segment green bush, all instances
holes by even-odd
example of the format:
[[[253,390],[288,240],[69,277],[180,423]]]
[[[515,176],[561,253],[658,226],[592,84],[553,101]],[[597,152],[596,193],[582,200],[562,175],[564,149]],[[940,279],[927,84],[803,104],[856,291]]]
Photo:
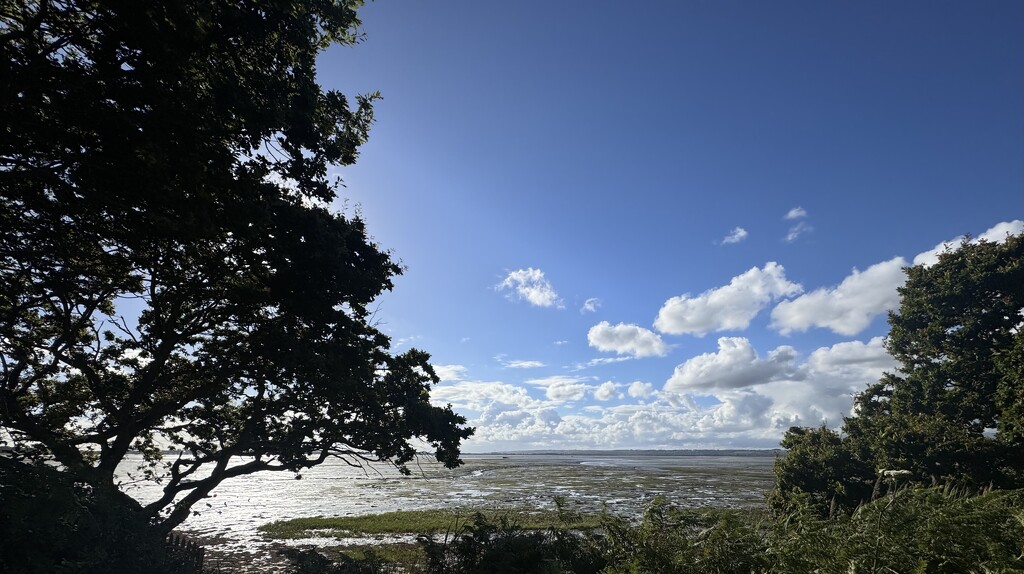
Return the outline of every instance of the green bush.
[[[541,531],[525,529],[519,525],[515,514],[509,513],[499,516],[496,520],[477,512],[470,521],[454,527],[456,534],[438,541],[434,535],[423,535],[419,539],[425,553],[425,571],[429,574],[597,574],[606,565],[594,538],[573,530],[573,524],[579,524],[584,517],[568,510],[561,499],[556,501],[561,519],[561,526]]]
[[[641,522],[637,526],[622,518],[609,517],[604,530],[605,544],[609,565],[604,572],[611,574],[659,573],[672,574],[706,573],[715,574],[760,572],[765,570],[764,554],[766,543],[758,514],[748,511],[678,509],[667,504],[659,497],[646,511]]]
[[[406,572],[399,566],[382,559],[372,552],[368,552],[364,557],[358,559],[342,555],[334,562],[325,557],[315,550],[289,548],[282,551],[290,561],[293,567],[289,574],[396,574]]]
[[[810,506],[779,517],[775,523],[770,550],[774,572],[815,572],[827,574],[906,572],[920,574],[1005,573],[1024,572],[1024,491],[993,492],[972,496],[949,489],[923,489],[903,488],[860,507],[850,515],[841,515],[831,519],[821,519]]]

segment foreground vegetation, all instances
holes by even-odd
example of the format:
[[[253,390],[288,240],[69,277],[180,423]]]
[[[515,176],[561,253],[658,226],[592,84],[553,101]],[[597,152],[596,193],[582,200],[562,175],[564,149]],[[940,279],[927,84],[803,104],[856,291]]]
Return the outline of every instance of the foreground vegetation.
[[[950,488],[899,488],[859,506],[852,514],[821,518],[812,504],[801,504],[788,513],[724,509],[700,511],[673,507],[656,500],[638,522],[605,514],[600,517],[596,529],[587,518],[559,508],[558,523],[540,531],[520,524],[515,514],[477,515],[461,524],[456,533],[419,535],[419,552],[412,551],[409,545],[365,547],[333,563],[314,551],[293,552],[297,574],[354,572],[363,573],[405,572],[427,574],[589,574],[621,574],[654,573],[676,574],[831,573],[898,573],[943,574],[1024,572],[1024,490],[972,493]]]

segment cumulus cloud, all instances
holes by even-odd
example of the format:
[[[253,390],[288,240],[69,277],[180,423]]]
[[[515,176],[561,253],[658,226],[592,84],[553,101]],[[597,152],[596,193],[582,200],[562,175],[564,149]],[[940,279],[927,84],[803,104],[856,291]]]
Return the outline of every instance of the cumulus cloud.
[[[573,382],[560,382],[548,386],[545,390],[546,397],[550,400],[556,402],[577,401],[582,399],[589,387],[585,384]]]
[[[734,244],[739,242],[743,240],[748,237],[748,232],[744,228],[737,226],[727,235],[721,240],[721,244]]]
[[[982,241],[997,242],[1003,242],[1008,235],[1016,235],[1024,233],[1024,220],[1014,220],[996,224],[971,241],[975,243]],[[917,255],[913,261],[914,265],[924,264],[926,266],[931,266],[938,262],[938,255],[946,251],[958,248],[965,237],[961,236],[941,243],[933,248]]]
[[[431,400],[436,404],[452,404],[457,412],[468,411],[483,412],[494,404],[509,405],[519,408],[538,408],[545,405],[530,396],[525,388],[518,386],[496,381],[458,381],[453,383],[448,383],[435,386],[431,389]]]
[[[684,407],[691,411],[697,411],[701,410],[694,399],[693,394],[676,392],[668,390],[663,390],[657,393],[658,398],[668,402],[668,403],[674,407]]]
[[[861,273],[857,268],[836,287],[820,288],[789,301],[782,301],[772,311],[772,327],[785,335],[795,331],[805,331],[812,327],[823,327],[843,335],[855,335],[868,327],[874,317],[899,306],[899,298],[897,288],[905,282],[903,270],[907,262],[900,256],[887,261],[873,265]]]
[[[897,289],[904,284],[906,277],[902,270],[908,263],[903,257],[897,257],[871,266],[863,272],[856,269],[837,286],[817,289],[792,300],[780,302],[772,311],[772,326],[784,335],[796,331],[804,332],[813,327],[827,328],[838,334],[850,336],[859,333],[869,326],[875,317],[899,306],[899,295]],[[1016,220],[998,223],[971,241],[1003,241],[1009,235],[1014,235],[1024,232],[1024,221]],[[931,265],[937,262],[939,253],[958,248],[964,237],[960,237],[938,244],[933,248],[917,255],[913,261],[914,265]]]
[[[451,365],[432,365],[435,372],[441,381],[458,381],[464,379],[467,370],[464,366],[455,364]]]
[[[618,396],[615,383],[608,381],[601,384],[594,392],[594,397],[598,400],[603,401],[607,401]]]
[[[546,397],[551,401],[558,403],[570,401],[577,401],[583,398],[590,386],[586,382],[592,379],[589,377],[556,375],[542,378],[529,379],[525,381],[526,384],[544,388]]]
[[[816,426],[825,422],[835,428],[851,410],[853,395],[897,365],[885,351],[882,337],[865,342],[848,341],[817,349],[799,364],[791,348],[783,347],[760,357],[745,339],[735,338],[719,344],[719,351],[695,357],[686,363],[715,382],[711,385],[654,391],[653,385],[640,381],[621,386],[609,381],[597,385],[592,377],[554,376],[529,380],[527,385],[544,390],[542,398],[533,398],[525,387],[496,382],[460,381],[438,385],[432,392],[432,400],[439,404],[452,403],[456,411],[467,415],[477,432],[466,444],[467,451],[590,448],[773,448],[790,425]],[[605,401],[589,408],[571,405],[591,392],[596,400],[623,394],[646,402],[620,405]]]
[[[646,399],[651,396],[654,391],[652,383],[650,383],[639,381],[634,381],[628,386],[627,393],[630,397]]]
[[[780,380],[757,387],[758,392],[773,399],[776,413],[784,413],[791,423],[806,426],[814,426],[825,423],[833,427],[840,425],[843,417],[851,413],[854,394],[863,391],[868,384],[878,381],[884,372],[894,372],[898,365],[885,349],[883,337],[876,337],[867,342],[848,341],[815,350],[801,367],[802,378],[798,380]]]
[[[797,240],[802,234],[813,231],[813,227],[805,222],[801,221],[795,225],[791,226],[784,239],[787,243],[791,243]]]
[[[457,412],[470,416],[470,425],[479,429],[473,442],[478,444],[505,445],[518,448],[529,447],[534,440],[550,440],[557,426],[562,423],[562,417],[552,402],[531,398],[525,388],[500,382],[462,381],[456,383],[439,385],[430,391],[433,403],[440,405],[451,403]]]
[[[782,346],[770,352],[766,358],[760,359],[747,338],[737,337],[723,337],[718,339],[718,351],[699,355],[676,367],[672,376],[666,383],[665,387],[667,391],[679,392],[701,390],[705,391],[741,388],[764,383],[784,377],[794,377],[796,352],[792,347]]]
[[[883,337],[874,337],[869,342],[851,341],[838,343],[830,347],[822,347],[816,350],[808,357],[807,364],[814,374],[844,375],[852,375],[856,378],[866,377],[870,383],[880,378],[883,371],[891,371],[896,368],[897,362],[885,349]]]
[[[610,352],[635,357],[664,356],[668,351],[668,347],[656,333],[635,325],[623,323],[612,325],[606,321],[602,321],[588,330],[588,342],[590,346],[602,351]]]
[[[510,272],[502,282],[497,286],[497,290],[511,290],[509,297],[528,301],[532,305],[542,307],[555,307],[560,308],[564,307],[562,300],[546,278],[543,271],[531,267]]]
[[[784,217],[785,220],[795,220],[805,218],[808,214],[806,210],[799,206],[797,206],[789,210]]]
[[[748,390],[741,390],[725,394],[721,398],[721,403],[706,413],[697,423],[697,429],[706,432],[712,432],[716,434],[757,429],[772,429],[772,418],[779,418],[773,411],[773,402],[771,398],[756,392]]]
[[[784,267],[772,261],[760,269],[755,267],[732,279],[728,285],[706,291],[697,296],[685,295],[669,298],[660,309],[654,325],[661,332],[671,334],[692,334],[700,336],[712,331],[739,330],[747,328],[751,320],[770,302],[782,297],[795,295],[803,291],[801,285],[787,281]]]
[[[596,298],[588,298],[583,304],[580,309],[580,313],[591,313],[595,312],[601,305],[600,299]]]

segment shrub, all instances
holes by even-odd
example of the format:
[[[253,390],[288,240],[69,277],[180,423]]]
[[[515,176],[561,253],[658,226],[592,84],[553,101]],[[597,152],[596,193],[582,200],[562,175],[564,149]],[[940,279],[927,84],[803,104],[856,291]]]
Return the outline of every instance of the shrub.
[[[972,496],[950,489],[924,489],[902,488],[874,501],[862,505],[851,515],[841,515],[832,519],[820,519],[811,508],[796,509],[776,522],[770,552],[777,572],[817,572],[824,574],[911,572],[921,574],[959,574],[971,572],[1024,572],[1024,504],[1024,491],[989,492],[979,496]]]
[[[765,571],[767,567],[764,556],[766,546],[765,533],[761,527],[759,515],[750,511],[728,510],[695,510],[674,508],[658,497],[645,512],[642,521],[637,525],[631,525],[626,519],[609,517],[605,530],[609,567],[604,571],[610,574],[658,573],[673,574],[741,574]]]
[[[432,534],[419,537],[425,556],[425,571],[430,574],[560,574],[565,573],[596,574],[602,570],[604,561],[594,539],[570,528],[582,517],[567,510],[562,500],[556,500],[562,522],[561,526],[542,531],[528,531],[520,526],[515,515],[508,513],[493,519],[477,512],[471,520],[461,525],[455,525],[456,534],[450,538],[448,534],[439,542]]]

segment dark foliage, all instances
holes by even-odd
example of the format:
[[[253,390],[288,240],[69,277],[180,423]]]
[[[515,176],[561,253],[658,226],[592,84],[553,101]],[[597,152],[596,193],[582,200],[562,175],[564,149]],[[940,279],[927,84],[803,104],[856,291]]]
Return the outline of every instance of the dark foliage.
[[[359,559],[351,558],[344,555],[333,561],[325,557],[315,550],[291,549],[285,549],[283,553],[291,563],[290,574],[386,574],[402,572],[399,568],[380,559],[376,555],[372,554]]]
[[[147,524],[134,507],[121,496],[93,487],[71,473],[58,471],[46,465],[33,465],[18,463],[0,456],[0,572],[27,574],[90,574],[98,572],[113,574],[133,574],[141,572],[156,574],[174,574],[173,561],[166,553],[163,537],[147,529]]]
[[[871,498],[876,478],[874,469],[850,441],[846,441],[836,432],[824,427],[814,429],[792,428],[787,432],[780,445],[789,452],[775,462],[775,471],[777,488],[770,494],[769,505],[775,508],[785,508],[795,496],[819,509],[827,509],[830,515],[840,512],[850,512],[861,502]]]
[[[575,517],[560,506],[564,520],[562,527],[541,531],[531,531],[520,528],[513,514],[507,514],[494,521],[479,513],[463,524],[455,525],[456,533],[439,541],[432,535],[419,538],[425,557],[425,571],[429,574],[556,574],[564,573],[595,574],[601,571],[606,562],[592,539],[569,529]]]
[[[143,452],[148,464],[139,475],[161,480],[165,496],[137,511],[165,532],[186,518],[192,506],[226,478],[263,470],[298,471],[338,455],[352,462],[388,459],[403,469],[416,453],[411,439],[422,438],[446,466],[458,465],[460,441],[471,434],[462,417],[429,403],[429,386],[438,381],[423,351],[392,355],[387,337],[373,326],[369,306],[402,268],[369,239],[362,219],[330,211],[336,184],[327,176],[330,166],[352,164],[371,127],[373,95],[350,99],[316,84],[316,55],[332,43],[353,43],[358,37],[357,0],[184,1],[162,2],[67,0],[0,0],[0,367],[0,434],[23,460],[52,459],[97,488],[106,488],[130,449]],[[183,453],[161,461],[163,447],[174,447]]]

